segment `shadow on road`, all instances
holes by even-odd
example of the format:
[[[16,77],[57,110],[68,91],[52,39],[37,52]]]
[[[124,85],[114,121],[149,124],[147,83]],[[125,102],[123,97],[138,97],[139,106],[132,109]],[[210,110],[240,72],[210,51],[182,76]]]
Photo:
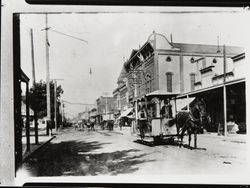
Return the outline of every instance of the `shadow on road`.
[[[138,139],[133,141],[136,143],[137,143],[151,147],[164,146],[166,147],[171,146],[175,146],[181,148],[185,148],[193,150],[206,150],[206,148],[198,148],[200,147],[194,148],[193,146],[189,146],[188,144],[181,143],[180,141],[176,140],[168,140],[166,139],[156,143],[153,141],[149,141]]]
[[[82,176],[89,175],[93,176],[98,175],[114,175],[131,173],[136,171],[140,168],[136,165],[140,164],[153,161],[154,160],[144,160],[140,158],[148,154],[136,154],[139,150],[132,149],[105,153],[90,153],[94,150],[99,149],[110,143],[89,142],[77,141],[68,141],[70,142],[52,143],[49,144],[41,150],[38,154],[34,155],[31,159],[24,163],[25,168],[34,176],[68,176],[66,175],[75,176]]]

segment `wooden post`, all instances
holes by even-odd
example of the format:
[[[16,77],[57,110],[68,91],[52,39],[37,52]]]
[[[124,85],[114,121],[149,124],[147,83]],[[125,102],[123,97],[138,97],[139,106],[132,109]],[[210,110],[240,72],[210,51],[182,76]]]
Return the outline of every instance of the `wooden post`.
[[[54,80],[54,115],[55,129],[57,132],[57,101],[56,98],[57,100],[57,95],[56,91],[57,87],[57,82],[58,81]]]
[[[178,122],[177,119],[178,119],[177,116],[177,107],[176,100],[176,96],[174,97],[175,105],[175,110],[176,124],[176,129],[177,127]]]
[[[135,103],[135,118],[137,122],[138,116],[138,104],[136,100]]]
[[[30,106],[29,105],[29,85],[28,87],[29,82],[26,82],[26,144],[27,148],[26,151],[29,152],[30,150],[30,125],[29,110]]]
[[[160,101],[157,101],[156,106],[156,117],[159,118],[160,116],[160,109],[161,111],[160,106]]]
[[[60,127],[62,130],[63,127],[64,115],[64,111],[63,107],[64,109],[63,104],[63,100],[61,98],[61,113],[62,119],[62,123]]]
[[[223,60],[224,58],[223,65],[223,74],[224,72],[223,77],[223,102],[224,106],[223,104],[224,110],[224,136],[227,136],[227,103],[226,88],[225,81],[226,83],[226,48],[224,44],[223,49],[223,58],[224,56]]]
[[[17,170],[20,163],[21,165],[22,159],[22,133],[23,121],[21,115],[21,84],[20,79],[21,75],[20,60],[20,15],[18,14],[14,14],[13,17],[13,51],[14,57],[13,61],[14,71],[14,125],[15,139],[11,138],[12,134],[13,133],[9,132],[10,128],[1,120],[1,128],[3,125],[5,129],[4,132],[8,134],[6,134],[2,136],[6,139],[3,141],[7,143],[0,147],[3,149],[5,162],[3,163],[2,164],[1,168],[5,169],[5,176],[12,178],[9,176],[14,175],[14,172],[12,172],[13,168],[11,167],[15,166],[15,173]],[[6,107],[2,101],[1,103],[1,108],[4,109],[3,106]],[[7,119],[9,120],[8,125],[12,122],[11,118]],[[15,155],[15,163],[13,163],[13,158]],[[4,96],[3,92],[1,95]],[[11,150],[14,149],[15,151]],[[5,98],[7,97],[6,95]]]

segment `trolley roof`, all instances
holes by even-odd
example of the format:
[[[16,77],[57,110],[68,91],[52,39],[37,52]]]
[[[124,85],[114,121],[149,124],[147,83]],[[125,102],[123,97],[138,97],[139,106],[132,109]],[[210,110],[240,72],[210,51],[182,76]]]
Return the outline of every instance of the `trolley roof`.
[[[158,98],[163,99],[176,97],[176,96],[180,94],[178,93],[168,92],[164,90],[156,90],[156,91],[146,94],[146,97],[149,98],[157,97]]]

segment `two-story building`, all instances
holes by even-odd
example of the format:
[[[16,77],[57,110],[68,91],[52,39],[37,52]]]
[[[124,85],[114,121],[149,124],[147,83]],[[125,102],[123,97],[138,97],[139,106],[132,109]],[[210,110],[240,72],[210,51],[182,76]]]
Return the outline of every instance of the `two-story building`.
[[[120,115],[128,112],[128,108],[129,110],[132,106],[129,102],[128,82],[127,77],[127,73],[124,67],[122,67],[122,69],[118,78],[117,83],[117,87],[113,92],[113,96],[115,100],[115,108],[118,116],[119,115]]]
[[[137,100],[141,100],[145,94],[158,91],[165,91],[169,93],[177,93],[179,101],[183,98],[200,96],[204,98],[206,102],[208,111],[212,120],[210,127],[205,127],[209,131],[217,131],[218,125],[224,123],[224,111],[227,111],[226,121],[233,121],[242,124],[246,124],[245,86],[244,49],[240,47],[226,46],[225,49],[221,46],[215,45],[190,44],[176,43],[167,39],[164,35],[153,32],[149,37],[146,43],[139,50],[132,50],[130,57],[124,64],[128,83],[127,87],[129,95],[128,97],[130,102]],[[223,92],[222,87],[227,84],[227,109],[225,109]],[[152,105],[151,111],[154,110]]]
[[[205,101],[207,106],[207,110],[210,115],[212,121],[209,127],[206,127],[207,130],[213,132],[217,132],[219,128],[225,129],[225,123],[229,132],[230,132],[230,128],[229,124],[236,123],[239,127],[239,132],[246,133],[246,88],[245,84],[246,80],[246,70],[245,53],[241,50],[234,54],[232,53],[230,54],[231,47],[225,46],[225,58],[219,59],[218,57],[213,59],[212,65],[202,68],[198,69],[196,73],[200,75],[199,79],[194,83],[194,91],[186,92],[179,96],[180,98],[187,97],[194,97],[201,96]],[[220,52],[222,55],[223,57],[223,52]],[[199,62],[195,62],[198,64]]]

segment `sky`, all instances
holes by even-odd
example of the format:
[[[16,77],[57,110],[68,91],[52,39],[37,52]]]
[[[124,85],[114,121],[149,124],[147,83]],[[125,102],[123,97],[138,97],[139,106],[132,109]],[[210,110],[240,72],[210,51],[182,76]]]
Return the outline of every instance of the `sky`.
[[[219,43],[228,45],[241,46],[245,47],[248,43],[249,25],[247,21],[248,16],[242,12],[233,12],[185,13],[181,12],[175,13],[126,12],[128,13],[92,13],[48,14],[48,26],[52,28],[48,33],[49,37],[50,79],[64,79],[58,81],[64,90],[63,99],[73,103],[81,103],[94,104],[97,98],[104,94],[104,92],[112,92],[117,86],[117,80],[125,60],[129,58],[130,54],[133,49],[137,49],[145,43],[149,35],[155,30],[156,32],[164,35],[170,40],[170,34],[172,34],[174,42],[184,43],[205,44],[217,45],[217,36],[219,36]],[[32,81],[31,62],[31,50],[30,29],[33,28],[36,80],[46,80],[45,30],[45,14],[22,14],[20,18],[21,38],[21,66],[24,71]],[[72,117],[85,110],[86,106],[82,105],[72,105],[66,103],[65,110],[66,117]],[[88,41],[88,43],[52,31],[52,30],[64,33]]]

